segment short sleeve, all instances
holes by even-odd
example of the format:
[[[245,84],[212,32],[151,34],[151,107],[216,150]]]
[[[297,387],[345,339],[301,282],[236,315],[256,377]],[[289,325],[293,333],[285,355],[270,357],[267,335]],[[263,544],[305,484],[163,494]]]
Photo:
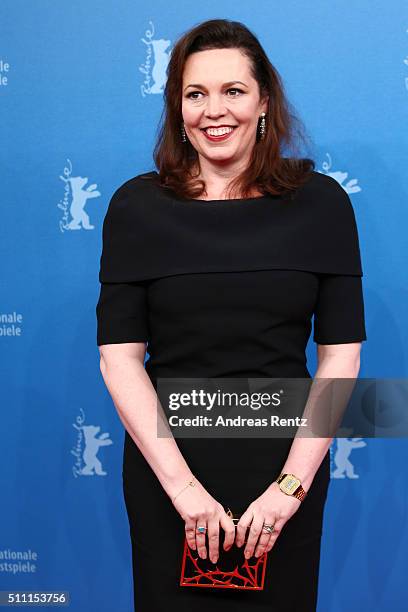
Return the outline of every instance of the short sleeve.
[[[319,274],[319,282],[318,295],[314,313],[314,333],[313,340],[319,344],[337,344],[367,341],[365,325],[364,303],[361,276],[349,275]]]
[[[96,307],[97,325],[97,345],[112,344],[132,342],[147,342],[149,336],[146,282],[139,281],[126,283],[101,283],[100,296]]]
[[[139,206],[139,201],[131,190],[132,180],[125,183],[116,190],[112,196],[103,222],[102,243],[102,250],[99,275],[100,287],[100,295],[96,307],[97,329],[97,345],[126,343],[131,342],[147,342],[149,335],[147,293],[148,280],[139,277],[140,272],[143,268],[143,258],[138,256],[130,246],[139,244],[141,233],[134,212]]]

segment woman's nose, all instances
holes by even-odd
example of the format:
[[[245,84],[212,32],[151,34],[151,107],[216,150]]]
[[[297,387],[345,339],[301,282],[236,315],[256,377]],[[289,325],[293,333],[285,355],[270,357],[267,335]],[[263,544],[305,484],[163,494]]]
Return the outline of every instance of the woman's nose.
[[[225,105],[222,100],[219,96],[209,96],[207,100],[206,111],[206,116],[212,117],[221,115],[225,113]]]

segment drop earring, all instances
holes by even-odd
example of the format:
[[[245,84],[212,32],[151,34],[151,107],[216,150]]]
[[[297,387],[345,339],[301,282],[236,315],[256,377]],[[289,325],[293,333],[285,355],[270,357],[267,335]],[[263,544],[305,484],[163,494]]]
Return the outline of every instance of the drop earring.
[[[182,121],[181,128],[181,136],[182,136],[181,140],[183,143],[186,142],[186,135],[184,127],[184,123]]]
[[[266,114],[265,112],[262,112],[260,116],[261,117],[260,128],[260,140],[263,140],[265,135],[266,122],[265,118]]]

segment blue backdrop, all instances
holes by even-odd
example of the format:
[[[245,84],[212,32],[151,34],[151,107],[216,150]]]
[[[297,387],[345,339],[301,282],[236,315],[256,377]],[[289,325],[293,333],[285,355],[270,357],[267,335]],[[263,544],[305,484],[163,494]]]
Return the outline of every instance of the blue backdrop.
[[[112,192],[126,179],[153,168],[152,151],[161,110],[165,71],[173,43],[186,30],[204,19],[225,18],[242,21],[255,32],[283,78],[288,95],[312,136],[317,169],[336,178],[352,198],[360,235],[368,342],[363,343],[360,377],[407,377],[407,253],[405,247],[407,222],[408,6],[405,0],[375,3],[365,0],[300,2],[207,0],[203,2],[156,0],[146,3],[129,0],[2,0],[0,5],[1,203],[1,296],[0,309],[1,389],[0,590],[68,590],[74,612],[132,610],[131,550],[121,484],[123,428],[99,372],[95,309],[99,291],[98,277],[102,222]],[[339,457],[336,439],[332,446],[332,476],[324,523],[318,609],[325,612],[406,610],[405,593],[408,506],[405,439],[348,440],[349,464]],[[309,371],[315,372],[315,344],[308,345]]]

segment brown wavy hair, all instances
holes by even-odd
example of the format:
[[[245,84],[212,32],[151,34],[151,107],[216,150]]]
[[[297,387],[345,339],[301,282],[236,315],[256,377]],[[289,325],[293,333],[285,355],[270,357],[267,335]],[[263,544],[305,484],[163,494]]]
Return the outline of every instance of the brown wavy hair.
[[[197,167],[198,154],[187,138],[187,142],[181,142],[182,106],[182,79],[186,60],[192,53],[213,49],[238,49],[249,59],[251,74],[258,84],[261,98],[269,96],[264,139],[260,141],[258,133],[248,167],[229,183],[229,193],[238,191],[246,199],[255,189],[265,194],[278,195],[294,191],[307,180],[316,164],[311,158],[283,157],[283,147],[287,147],[296,153],[298,149],[298,139],[304,143],[308,143],[303,125],[285,96],[284,87],[279,73],[271,63],[256,36],[243,23],[222,19],[214,19],[200,23],[182,35],[173,47],[166,73],[167,77],[164,94],[164,105],[153,155],[158,172],[160,185],[173,191],[179,198],[196,199],[205,192],[205,182],[193,174],[193,167]]]

